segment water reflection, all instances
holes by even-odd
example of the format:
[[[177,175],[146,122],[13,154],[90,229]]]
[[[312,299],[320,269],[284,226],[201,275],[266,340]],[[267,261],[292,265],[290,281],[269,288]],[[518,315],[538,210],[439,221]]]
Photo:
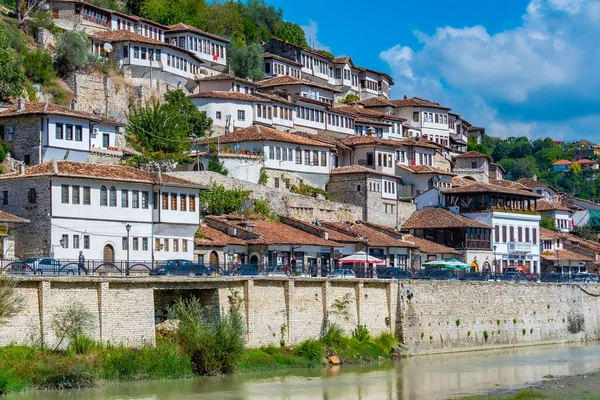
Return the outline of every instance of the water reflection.
[[[112,384],[97,389],[31,393],[8,396],[9,400],[65,399],[78,400],[132,399],[147,400],[203,399],[244,400],[382,399],[429,400],[481,394],[497,389],[519,387],[539,380],[546,375],[569,375],[587,373],[600,369],[600,343],[586,345],[580,344],[545,346],[410,358],[387,364],[352,367],[343,366],[338,369],[293,371],[292,374],[276,372],[238,375],[226,377]]]

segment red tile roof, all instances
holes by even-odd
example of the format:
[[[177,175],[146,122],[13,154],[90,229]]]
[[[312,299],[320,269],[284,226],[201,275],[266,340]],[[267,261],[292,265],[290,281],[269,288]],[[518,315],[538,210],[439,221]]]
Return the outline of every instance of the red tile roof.
[[[0,112],[0,118],[4,118],[28,115],[36,115],[40,114],[47,115],[60,115],[70,117],[87,119],[93,121],[102,121],[101,117],[93,114],[80,111],[49,103],[35,102],[26,102],[24,110],[19,111],[16,104],[2,112]]]
[[[227,39],[199,29],[195,27],[182,23],[177,23],[179,24],[172,25],[168,27],[168,31],[165,33],[172,33],[184,31],[190,31],[221,41],[227,43],[231,42]]]
[[[558,232],[542,227],[540,227],[540,236],[541,240],[559,239],[563,236]]]
[[[91,37],[100,41],[109,42],[135,42],[167,47],[188,54],[201,63],[205,62],[197,57],[195,53],[166,42],[146,37],[130,31],[122,30],[111,30],[109,31],[97,31],[90,34]]]
[[[202,78],[195,80],[198,82],[224,81],[232,80],[233,81],[245,83],[246,85],[257,86],[258,86],[258,84],[249,80],[237,77],[236,76],[224,73],[219,73],[221,74],[218,74]]]
[[[356,106],[342,106],[340,107],[336,107],[331,111],[342,110],[347,113],[354,115],[359,115],[368,118],[381,119],[385,119],[397,121],[402,122],[406,121],[406,119],[401,117],[385,113]]]
[[[341,92],[332,86],[327,84],[315,82],[303,79],[298,79],[288,76],[278,76],[257,82],[261,87],[265,88],[270,87],[292,85],[300,85],[311,86],[325,89],[330,91],[337,92]]]
[[[310,245],[328,247],[340,247],[340,244],[332,240],[328,240],[321,238],[280,222],[260,220],[250,220],[255,226],[252,231],[253,232],[260,235],[261,239],[252,239],[247,241],[248,244],[271,244],[294,245]]]
[[[552,164],[555,165],[570,165],[571,163],[570,161],[566,160],[559,160],[556,162]]]
[[[414,242],[420,252],[426,254],[452,254],[457,255],[462,254],[456,250],[446,246],[424,239],[420,238],[410,235],[406,235],[405,238],[407,241]]]
[[[557,260],[562,261],[579,261],[584,262],[595,261],[591,258],[578,253],[562,248],[559,251],[558,257],[555,251],[542,251],[540,255],[543,260],[548,261],[556,262]]]
[[[587,159],[582,159],[574,162],[581,164],[597,164],[597,162],[593,160]]]
[[[517,182],[508,180],[502,180],[490,179],[489,182],[490,184],[500,186],[507,188],[515,189],[520,190],[530,191],[530,189],[525,185],[518,181]],[[474,182],[472,181],[469,183],[471,184]]]
[[[446,110],[450,110],[450,108],[443,106],[438,103],[433,102],[426,99],[421,98],[417,97],[412,97],[414,98],[410,98],[399,100],[391,100],[392,104],[397,107],[424,107],[441,109]]]
[[[395,105],[389,100],[383,97],[374,97],[369,99],[361,100],[360,103],[362,104],[366,107],[395,107]]]
[[[454,157],[456,159],[465,159],[482,158],[486,158],[490,163],[493,159],[489,156],[485,154],[479,152],[473,151],[469,151],[467,152],[462,154]]]
[[[276,103],[284,104],[290,106],[294,106],[295,108],[295,103],[292,102],[288,100],[287,99],[277,95],[269,93],[265,93],[257,91],[256,90],[253,94],[253,95],[260,98],[264,98],[272,101]]]
[[[440,149],[443,147],[442,146],[436,143],[420,138],[406,138],[401,141],[402,145],[407,146],[426,148],[435,149]]]
[[[363,166],[357,165],[351,165],[347,166],[335,168],[330,171],[330,175],[352,174],[361,173],[366,173],[379,175],[391,177],[397,179],[401,178],[395,175],[382,172],[375,169],[369,168]]]
[[[311,139],[307,137],[285,132],[269,127],[254,125],[247,128],[239,130],[229,134],[219,136],[219,141],[221,144],[230,143],[261,141],[268,141],[279,142],[318,147],[332,147],[332,145],[316,140]],[[209,144],[213,139],[208,139],[203,140],[201,144]]]
[[[432,208],[420,211],[417,211],[406,221],[402,227],[404,229],[431,229],[454,228],[480,228],[491,229],[492,227],[472,219],[454,213],[442,208]]]
[[[266,52],[262,55],[264,59],[270,59],[270,58],[293,65],[298,67],[302,67],[302,64],[290,59],[274,54]]]
[[[516,195],[528,197],[532,198],[539,198],[542,197],[529,191],[510,189],[504,187],[491,184],[486,184],[477,182],[470,185],[449,189],[445,191],[445,194],[452,194],[475,193],[496,193],[512,195]]]
[[[368,237],[369,243],[369,247],[385,247],[408,248],[416,248],[415,244],[410,242],[399,240],[387,234],[382,230],[360,223],[345,223],[323,222],[323,226],[331,230],[336,230],[345,234],[350,235],[363,240]]]
[[[102,165],[85,163],[68,161],[51,161],[41,164],[26,168],[23,176],[18,172],[0,175],[0,180],[17,179],[32,177],[54,176],[93,179],[142,183],[153,184],[163,184],[173,186],[200,187],[200,185],[189,181],[164,174],[151,173],[140,169],[130,167],[113,165]]]
[[[5,223],[30,223],[30,220],[22,218],[6,212],[2,211],[0,211],[0,222]]]
[[[230,236],[223,232],[217,229],[211,227],[204,224],[199,227],[197,234],[203,237],[195,237],[195,244],[199,246],[210,247],[221,247],[229,245],[246,245],[245,241],[239,238]]]
[[[544,200],[538,200],[536,203],[536,211],[554,211],[552,210],[561,211],[571,211],[570,209],[557,202],[553,202],[546,200],[542,199]]]
[[[410,166],[401,164],[396,162],[396,166],[411,173],[416,174],[436,174],[454,176],[455,174],[451,172],[445,171],[439,168],[425,165],[414,165]]]
[[[342,139],[343,143],[350,146],[371,145],[381,145],[389,147],[396,148],[403,146],[403,141],[391,140],[382,139],[375,136],[366,136],[353,136],[346,138]]]
[[[456,176],[452,178],[452,186],[455,187],[467,186],[474,183],[475,181],[472,179],[468,179]]]
[[[239,92],[215,91],[206,91],[187,96],[190,98],[204,99],[207,98],[215,99],[232,100],[238,101],[257,102],[270,103],[271,101],[265,98],[257,97],[252,94],[248,94]]]

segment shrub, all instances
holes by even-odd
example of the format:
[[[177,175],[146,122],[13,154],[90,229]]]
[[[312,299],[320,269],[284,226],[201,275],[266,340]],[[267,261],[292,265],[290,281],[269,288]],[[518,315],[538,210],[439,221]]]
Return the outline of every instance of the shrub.
[[[388,353],[390,352],[392,348],[396,343],[396,339],[393,334],[387,333],[382,333],[380,336],[374,339],[374,343],[375,343],[383,347],[386,351]]]
[[[23,298],[15,293],[15,284],[13,280],[11,280],[5,276],[0,276],[0,324],[4,323],[4,320],[12,317],[21,311],[23,307]]]
[[[68,349],[71,352],[75,354],[81,354],[83,355],[88,354],[93,351],[102,349],[103,347],[102,343],[96,341],[89,337],[85,335],[80,334],[76,334],[71,338],[71,342]]]
[[[487,331],[483,331],[484,340],[487,342],[488,338],[488,333]]]
[[[500,325],[500,321],[498,318],[497,323],[498,327]]]
[[[313,340],[308,340],[303,342],[298,346],[295,349],[293,353],[294,355],[306,358],[313,361],[318,361],[322,360],[324,356],[323,345],[319,341]]]
[[[344,338],[344,331],[336,324],[334,323],[329,326],[329,328],[326,333],[322,338],[321,341],[328,346],[339,346],[342,342]]]
[[[86,310],[82,304],[77,302],[61,308],[58,311],[53,317],[50,322],[50,326],[54,333],[57,341],[55,346],[55,350],[61,347],[62,344],[66,341],[72,341],[72,339],[85,334],[85,332],[91,324],[93,317],[90,311]]]
[[[79,68],[85,67],[93,60],[93,56],[89,51],[89,40],[83,32],[77,31],[65,31],[58,36],[56,52],[56,62],[57,70],[63,75]]]
[[[461,323],[459,319],[458,318],[455,322],[457,327],[460,326]]]
[[[522,330],[522,334],[525,335],[526,335],[526,330],[524,327]]]
[[[359,324],[353,331],[351,336],[360,342],[365,342],[369,340],[370,340],[370,334],[366,326],[367,325],[361,325]]]
[[[468,337],[470,337],[471,333],[471,331],[468,331],[467,334]]]

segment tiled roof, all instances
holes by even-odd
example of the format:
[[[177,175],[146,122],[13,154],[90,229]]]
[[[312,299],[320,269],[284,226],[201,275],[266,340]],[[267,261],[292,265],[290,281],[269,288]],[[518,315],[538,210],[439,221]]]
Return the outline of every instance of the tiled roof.
[[[395,105],[389,100],[383,97],[375,97],[359,101],[366,107],[386,107],[384,106],[394,107]]]
[[[529,178],[522,178],[516,181],[517,182],[525,186],[530,188],[535,187],[548,187],[549,185],[543,182],[539,181]]]
[[[457,255],[462,253],[458,251],[449,247],[424,239],[420,238],[410,235],[406,235],[405,238],[407,241],[414,242],[420,252],[426,254],[453,254]]]
[[[183,23],[177,23],[179,24],[172,25],[168,27],[168,33],[172,32],[187,31],[191,31],[226,43],[231,43],[228,39],[215,35],[199,29]]]
[[[300,131],[295,131],[291,134],[302,136],[310,139],[319,141],[324,143],[342,148],[342,149],[351,151],[353,149],[342,142],[344,141],[340,139],[329,136],[323,135],[318,135],[313,133],[309,133]]]
[[[235,132],[219,136],[219,140],[220,144],[258,141],[268,141],[279,142],[318,147],[332,147],[331,145],[303,136],[285,132],[273,128],[262,126],[255,125],[236,131]],[[201,144],[209,144],[212,139],[205,139]]]
[[[464,178],[455,176],[455,177],[452,178],[452,185],[453,187],[457,187],[466,186],[474,183],[474,180]]]
[[[346,106],[336,107],[331,111],[342,110],[353,115],[358,115],[369,118],[382,119],[386,119],[403,122],[407,120],[404,118],[389,114],[356,106]]]
[[[192,56],[197,60],[203,63],[205,62],[199,59],[194,52],[181,48],[172,44],[143,36],[136,33],[124,30],[111,30],[107,31],[97,31],[89,35],[99,41],[110,42],[133,42],[149,44],[168,47],[174,49]]]
[[[295,103],[292,102],[280,96],[274,94],[255,91],[253,94],[254,96],[267,99],[277,103],[284,104],[290,106],[295,106]]]
[[[189,96],[189,98],[195,98],[202,99],[207,98],[218,99],[231,100],[253,102],[265,102],[269,104],[270,100],[262,98],[249,94],[238,92],[214,91],[207,91],[194,94]]]
[[[384,72],[378,71],[368,68],[364,67],[356,66],[357,69],[363,72],[365,72],[363,71],[369,72],[385,77],[389,82],[390,86],[394,85],[393,78],[388,74]]]
[[[407,146],[418,147],[436,149],[440,149],[442,146],[431,141],[420,138],[408,138],[401,141],[402,145]]]
[[[298,79],[288,76],[279,76],[257,82],[260,86],[265,88],[268,87],[280,86],[291,85],[300,85],[311,86],[321,88],[335,92],[340,92],[332,86],[327,84],[310,81],[303,79]]]
[[[232,80],[235,81],[244,83],[248,85],[257,86],[257,83],[225,73],[221,73],[219,74],[218,74],[206,77],[196,80],[198,82],[224,81]]]
[[[454,176],[455,174],[451,172],[445,171],[439,168],[425,165],[413,165],[409,166],[398,163],[396,163],[396,166],[411,173],[416,174],[436,174]]]
[[[361,239],[368,238],[369,247],[386,247],[409,248],[414,248],[417,246],[410,242],[399,240],[383,232],[383,231],[361,223],[346,223],[322,222],[323,226],[332,230],[336,230]]]
[[[417,97],[409,98],[399,100],[391,100],[392,104],[397,107],[425,107],[441,109],[446,110],[450,110],[450,108],[443,106],[438,103],[433,102],[426,99],[421,98]]]
[[[55,176],[79,178],[96,179],[111,181],[120,181],[153,184],[164,184],[176,186],[199,187],[199,185],[189,181],[164,174],[151,173],[140,169],[130,167],[113,165],[102,165],[85,163],[68,161],[52,161],[26,168],[23,176],[18,172],[0,175],[0,180],[17,179],[21,178],[47,176]]]
[[[401,178],[395,175],[382,172],[375,169],[369,168],[363,166],[357,165],[351,165],[347,166],[335,168],[330,171],[330,175],[350,174],[361,173],[367,173],[386,176],[391,177],[397,179]]]
[[[555,165],[570,165],[571,163],[570,161],[566,160],[559,160],[556,162],[552,164]]]
[[[479,152],[473,151],[469,151],[467,152],[462,154],[454,157],[454,158],[459,159],[466,159],[481,158],[485,158],[489,160],[491,163],[492,159],[490,156]]]
[[[468,129],[468,131],[485,131],[485,128],[476,126],[470,126]]]
[[[540,196],[529,191],[510,189],[504,188],[504,187],[491,184],[486,184],[477,182],[470,185],[446,190],[445,194],[452,194],[475,193],[498,193],[503,194],[524,196],[534,198],[540,198]]]
[[[597,164],[597,162],[593,160],[587,159],[582,159],[574,162],[581,164]]]
[[[529,188],[518,181],[517,182],[503,179],[502,180],[490,179],[489,182],[490,184],[500,186],[506,188],[508,188],[520,190],[530,191],[530,189]],[[473,184],[473,181],[469,182]]]
[[[266,52],[263,54],[263,58],[266,59],[272,58],[273,59],[290,64],[295,66],[302,67],[302,64],[290,59],[274,54]]]
[[[71,109],[51,103],[31,102],[26,102],[24,110],[19,111],[16,104],[2,112],[0,112],[0,118],[16,117],[17,116],[42,114],[59,115],[70,117],[81,118],[88,119],[92,121],[101,121],[102,118],[93,114]]]
[[[548,261],[581,261],[583,262],[594,261],[594,259],[572,251],[563,248],[559,250],[558,257],[555,251],[542,251],[540,255],[543,260]]]
[[[395,148],[403,146],[403,141],[388,140],[379,138],[375,136],[370,136],[352,136],[347,138],[341,139],[345,144],[350,146],[369,145],[381,145]]]
[[[541,240],[560,239],[561,239],[562,235],[558,232],[540,226],[540,236]]]
[[[280,222],[260,220],[250,220],[255,226],[252,231],[261,236],[261,238],[248,240],[248,244],[271,244],[294,245],[310,245],[328,247],[341,247],[338,243],[332,240],[327,240]]]
[[[215,229],[207,225],[201,225],[198,230],[198,233],[204,237],[199,237],[195,238],[195,244],[199,246],[203,246],[208,247],[213,246],[220,247],[230,245],[244,245],[247,243],[245,241],[239,238],[230,236],[223,232],[217,229]]]
[[[442,208],[431,208],[421,211],[417,211],[406,221],[402,227],[404,229],[430,229],[453,228],[480,228],[491,229],[492,227],[472,219],[454,213]]]
[[[557,202],[553,202],[543,199],[542,200],[538,200],[536,203],[536,211],[551,211],[555,210],[560,211],[570,211],[570,209]]]
[[[5,223],[30,223],[30,220],[19,217],[9,213],[3,212],[5,211],[0,211],[0,222]]]

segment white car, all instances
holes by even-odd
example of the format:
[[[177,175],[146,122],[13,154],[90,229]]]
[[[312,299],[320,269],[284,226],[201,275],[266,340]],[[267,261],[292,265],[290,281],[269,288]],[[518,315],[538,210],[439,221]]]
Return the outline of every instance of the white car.
[[[357,277],[356,276],[353,270],[349,269],[334,269],[328,276],[329,278],[336,279],[354,279]]]

